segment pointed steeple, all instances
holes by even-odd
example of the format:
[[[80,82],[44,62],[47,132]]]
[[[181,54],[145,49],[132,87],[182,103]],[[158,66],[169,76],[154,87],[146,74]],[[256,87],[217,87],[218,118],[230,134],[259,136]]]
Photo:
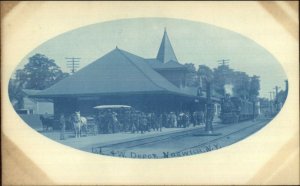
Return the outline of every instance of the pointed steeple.
[[[171,60],[176,61],[177,61],[177,59],[171,44],[167,33],[166,29],[165,27],[164,33],[160,47],[156,58],[160,61],[160,62],[165,63]]]

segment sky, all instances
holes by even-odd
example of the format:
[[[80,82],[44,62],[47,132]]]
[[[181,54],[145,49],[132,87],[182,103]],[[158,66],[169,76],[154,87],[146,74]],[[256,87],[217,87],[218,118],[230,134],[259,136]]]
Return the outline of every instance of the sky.
[[[277,85],[283,90],[285,86],[284,82],[287,78],[281,66],[273,56],[265,49],[253,41],[244,36],[226,29],[203,23],[177,19],[155,18],[139,18],[135,19],[126,19],[95,24],[79,28],[62,34],[45,42],[41,45],[25,56],[16,69],[23,68],[24,64],[28,63],[28,58],[37,53],[44,54],[49,58],[54,59],[56,63],[64,72],[70,72],[66,64],[66,57],[76,57],[80,58],[80,68],[84,67],[117,47],[139,56],[146,58],[155,58],[157,54],[165,27],[179,63],[194,63],[197,68],[200,65],[206,65],[215,69],[218,65],[218,60],[225,59],[229,59],[230,68],[239,71],[243,71],[251,76],[256,75],[260,76],[261,84],[260,97],[264,97],[269,98],[269,92],[274,91],[274,87]]]

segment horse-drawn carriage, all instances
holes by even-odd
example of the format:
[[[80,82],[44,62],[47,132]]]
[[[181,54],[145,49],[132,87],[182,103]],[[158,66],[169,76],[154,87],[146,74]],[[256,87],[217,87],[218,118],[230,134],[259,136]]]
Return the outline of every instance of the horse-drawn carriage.
[[[119,121],[117,116],[122,110],[131,108],[130,106],[124,105],[100,105],[93,108],[98,110],[96,116],[90,116],[84,117],[80,115],[80,112],[76,112],[72,115],[70,120],[74,127],[75,135],[75,137],[79,137],[83,134],[87,135],[85,136],[91,135],[95,135],[98,133],[112,133],[119,132],[122,128],[121,124]],[[105,118],[100,121],[101,119],[98,117],[102,114],[100,113],[105,113]]]
[[[98,124],[98,132],[101,133],[114,133],[119,132],[126,129],[127,128],[126,123],[128,124],[128,121],[125,121],[127,117],[125,116],[127,111],[132,108],[130,107],[132,106],[124,105],[100,105],[93,108],[97,110],[97,114],[96,118],[95,118]]]
[[[97,126],[95,118],[91,116],[87,116],[89,117],[86,117],[87,121],[86,134],[89,135],[96,135],[98,133],[97,128]]]
[[[70,121],[73,125],[75,133],[75,137],[81,137],[83,133],[84,134],[87,136],[90,135],[96,135],[97,133],[97,126],[94,117],[88,116],[89,117],[84,117],[80,115],[80,112],[76,112],[70,117]]]

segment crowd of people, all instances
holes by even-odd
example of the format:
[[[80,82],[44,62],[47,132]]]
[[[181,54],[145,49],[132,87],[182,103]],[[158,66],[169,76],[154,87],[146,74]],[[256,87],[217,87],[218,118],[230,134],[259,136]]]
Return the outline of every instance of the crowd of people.
[[[195,126],[198,125],[204,124],[205,120],[205,113],[202,111],[196,111],[192,113],[183,111],[179,112],[159,113],[161,114],[153,113],[147,113],[136,110],[132,109],[112,110],[107,110],[99,111],[98,115],[95,118],[95,122],[98,128],[98,133],[115,133],[120,132],[143,133],[153,131],[161,131],[163,127],[166,128],[185,128],[191,125]]]
[[[121,132],[140,133],[144,133],[152,131],[162,131],[162,128],[186,128],[191,126],[204,125],[206,119],[206,115],[204,111],[196,111],[191,113],[186,111],[176,112],[152,113],[154,112],[148,113],[136,110],[132,108],[126,109],[106,109],[99,111],[97,115],[93,116],[93,124],[96,128],[96,133],[101,134],[108,134]],[[72,130],[74,130],[73,124],[70,120],[71,116],[67,117],[62,113],[59,118],[60,137],[61,141],[65,139],[65,132],[67,127]],[[43,131],[48,131],[51,127],[53,131],[53,120],[47,113],[39,117],[43,125]],[[83,127],[83,131],[87,134],[87,126]]]

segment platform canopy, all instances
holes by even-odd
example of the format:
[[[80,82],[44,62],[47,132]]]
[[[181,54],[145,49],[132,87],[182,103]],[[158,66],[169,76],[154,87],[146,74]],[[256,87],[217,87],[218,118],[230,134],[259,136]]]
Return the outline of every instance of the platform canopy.
[[[145,59],[120,49],[116,47],[115,49],[80,70],[72,75],[62,80],[50,87],[35,94],[34,97],[52,97],[75,96],[109,95],[117,94],[132,93],[169,93],[184,96],[195,96],[181,90],[166,79],[152,68]]]

